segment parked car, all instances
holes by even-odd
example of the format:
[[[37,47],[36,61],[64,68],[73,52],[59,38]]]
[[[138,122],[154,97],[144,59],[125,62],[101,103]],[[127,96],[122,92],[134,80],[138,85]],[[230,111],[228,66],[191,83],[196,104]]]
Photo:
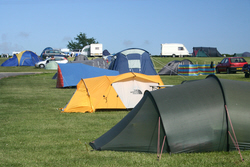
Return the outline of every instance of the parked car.
[[[216,67],[216,73],[225,72],[228,74],[231,73],[236,73],[238,71],[242,71],[242,67],[246,64],[248,64],[246,60],[244,58],[240,57],[226,57],[228,58],[224,58],[221,62],[220,61]]]
[[[245,64],[242,69],[242,70],[245,74],[245,78],[249,78],[250,74],[250,64]]]
[[[52,49],[54,50],[45,50],[44,54],[43,52],[43,57],[44,59],[48,58],[52,56],[62,56],[67,58],[68,56],[68,55],[59,50],[58,50]]]
[[[49,57],[51,58],[47,58],[47,59],[43,61],[39,61],[39,62],[35,64],[35,67],[40,68],[44,68],[48,62],[49,63],[51,61],[56,61],[58,63],[62,63],[63,64],[68,63],[68,62],[67,58],[63,57]]]

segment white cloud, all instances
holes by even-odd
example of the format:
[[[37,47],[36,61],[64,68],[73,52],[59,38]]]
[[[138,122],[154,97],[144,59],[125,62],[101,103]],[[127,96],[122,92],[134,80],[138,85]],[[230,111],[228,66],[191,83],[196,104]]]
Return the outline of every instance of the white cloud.
[[[67,42],[72,40],[72,38],[67,36],[65,36],[62,40],[62,42]]]
[[[23,46],[16,44],[13,45],[12,43],[8,42],[4,42],[0,43],[0,54],[3,53],[8,54],[6,53],[11,54],[12,54],[13,51],[20,51],[24,50]]]
[[[20,37],[27,38],[29,37],[29,33],[23,32],[19,32],[18,36]]]
[[[133,45],[133,41],[129,40],[125,40],[123,43],[124,46],[127,47],[131,47]]]

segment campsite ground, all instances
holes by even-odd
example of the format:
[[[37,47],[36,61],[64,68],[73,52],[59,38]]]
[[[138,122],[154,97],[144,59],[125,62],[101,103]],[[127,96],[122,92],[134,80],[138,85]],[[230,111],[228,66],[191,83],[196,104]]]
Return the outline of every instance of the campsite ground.
[[[72,96],[75,90],[74,88],[59,89],[55,87],[56,81],[51,79],[55,72],[42,69],[36,69],[33,67],[0,67],[0,72],[43,72],[42,74],[19,76],[0,79],[0,166],[250,166],[250,151],[246,151],[242,150],[242,154],[245,161],[241,162],[239,154],[235,151],[227,152],[192,153],[182,154],[163,154],[161,160],[157,162],[157,155],[152,153],[123,152],[109,151],[90,151],[92,150],[88,143],[99,137],[120,121],[129,111],[102,111],[94,113],[61,113],[60,108],[65,106]],[[186,77],[176,76],[162,76],[163,84],[174,85],[180,84],[184,80],[204,79],[206,76],[199,76]],[[234,74],[218,74],[218,78],[238,80],[249,82],[250,78],[244,78],[244,73],[238,73]],[[154,62],[156,68],[160,68],[168,62],[174,59],[182,59],[180,58],[157,58]],[[212,61],[218,62],[222,58],[204,58],[194,59],[190,58],[191,61],[204,62],[209,63]],[[0,64],[4,61],[1,57]],[[246,60],[250,63],[250,58]]]

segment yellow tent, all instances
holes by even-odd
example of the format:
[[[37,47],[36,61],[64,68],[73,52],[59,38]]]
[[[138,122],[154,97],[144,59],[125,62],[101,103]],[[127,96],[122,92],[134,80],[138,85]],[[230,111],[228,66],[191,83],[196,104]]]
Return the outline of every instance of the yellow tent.
[[[145,90],[152,90],[152,86],[164,85],[159,75],[147,75],[138,73],[134,73],[130,72],[116,76],[102,76],[93,78],[83,79],[77,84],[77,89],[70,101],[62,111],[65,112],[94,112],[98,109],[126,109],[133,108],[141,99]]]

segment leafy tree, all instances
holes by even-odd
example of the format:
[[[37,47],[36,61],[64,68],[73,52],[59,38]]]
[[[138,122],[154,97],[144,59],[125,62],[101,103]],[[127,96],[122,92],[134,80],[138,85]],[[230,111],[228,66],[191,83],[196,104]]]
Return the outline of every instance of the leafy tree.
[[[68,41],[68,46],[67,44],[68,49],[82,49],[84,46],[89,45],[94,43],[98,43],[93,37],[91,38],[87,38],[86,34],[81,32],[79,35],[76,35],[78,36],[73,39],[77,40],[75,42],[71,40],[72,41]]]

